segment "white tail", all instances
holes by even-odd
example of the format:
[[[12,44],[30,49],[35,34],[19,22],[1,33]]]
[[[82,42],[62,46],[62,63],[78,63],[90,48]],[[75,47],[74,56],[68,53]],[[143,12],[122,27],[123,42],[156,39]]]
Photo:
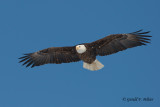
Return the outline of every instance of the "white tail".
[[[93,63],[89,64],[85,62],[83,64],[83,68],[93,71],[95,71],[103,68],[105,66],[96,59]]]

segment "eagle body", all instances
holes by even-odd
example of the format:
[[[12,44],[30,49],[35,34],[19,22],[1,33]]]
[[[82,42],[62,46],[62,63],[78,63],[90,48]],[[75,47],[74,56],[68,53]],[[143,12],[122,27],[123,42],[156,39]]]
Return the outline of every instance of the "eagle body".
[[[90,45],[86,44],[82,44],[80,45],[84,45],[87,51],[86,51],[83,53],[79,53],[77,51],[77,55],[78,54],[79,58],[85,62],[90,64],[96,60],[96,52],[94,47],[93,49]]]
[[[120,51],[126,50],[126,49],[139,46],[145,45],[148,43],[150,43],[150,41],[149,37],[152,37],[148,35],[145,35],[149,33],[150,32],[140,32],[143,30],[140,30],[135,32],[123,34],[112,34],[103,38],[90,43],[85,43],[74,46],[62,47],[52,47],[35,52],[27,54],[23,54],[25,55],[19,58],[20,60],[21,58],[20,62],[25,62],[22,64],[27,66],[25,67],[29,67],[29,66],[33,67],[42,65],[50,63],[60,64],[63,63],[77,62],[81,60],[83,61],[83,67],[89,70],[93,71],[101,69],[105,66],[97,60],[96,57],[97,56],[104,56],[116,53]]]

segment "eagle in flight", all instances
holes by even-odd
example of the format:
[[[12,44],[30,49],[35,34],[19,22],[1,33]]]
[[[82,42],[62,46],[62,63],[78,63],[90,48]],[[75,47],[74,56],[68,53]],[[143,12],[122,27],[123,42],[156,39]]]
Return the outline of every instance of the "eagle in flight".
[[[32,53],[24,54],[24,56],[19,58],[20,60],[21,58],[20,62],[24,62],[23,65],[27,64],[26,65],[26,67],[30,67],[29,66],[33,67],[42,65],[46,64],[51,63],[59,64],[64,63],[76,62],[82,60],[83,62],[83,66],[84,68],[89,70],[94,71],[98,70],[104,67],[104,65],[96,59],[96,56],[103,56],[112,54],[116,53],[120,51],[126,50],[126,49],[138,46],[145,45],[148,43],[150,43],[150,41],[149,37],[152,37],[148,35],[147,34],[151,31],[143,32],[140,30],[135,32],[123,34],[112,34],[103,38],[90,43],[86,43],[75,45],[77,46],[61,47],[51,47],[46,49],[40,50],[36,52]]]

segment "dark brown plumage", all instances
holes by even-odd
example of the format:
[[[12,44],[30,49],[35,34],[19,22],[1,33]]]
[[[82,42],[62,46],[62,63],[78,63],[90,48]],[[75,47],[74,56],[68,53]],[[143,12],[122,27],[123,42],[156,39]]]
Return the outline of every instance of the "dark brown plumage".
[[[49,48],[42,50],[39,51],[34,53],[24,54],[25,56],[18,58],[23,60],[19,61],[21,62],[25,61],[26,62],[22,65],[28,64],[27,65],[26,67],[30,66],[32,63],[32,66],[31,67],[43,65],[43,64],[54,63],[58,64],[65,63],[80,61],[80,59],[76,53],[76,51],[74,47],[53,47]]]
[[[108,55],[122,51],[128,48],[130,48],[138,46],[145,45],[148,43],[150,43],[149,35],[145,35],[150,32],[140,32],[143,30],[140,30],[135,32],[124,34],[113,34],[105,37],[96,41],[89,43],[81,44],[85,46],[86,50],[84,53],[78,53],[76,49],[76,46],[68,47],[53,47],[38,51],[39,52],[30,53],[20,58],[18,58],[22,60],[19,62],[24,62],[23,65],[27,64],[26,67],[31,66],[31,67],[38,66],[45,64],[52,63],[60,64],[61,63],[65,63],[76,62],[82,60],[87,63],[89,64],[93,63],[96,59],[96,57],[97,55],[102,56]],[[86,68],[89,69],[91,68]]]
[[[97,49],[92,47],[92,45],[91,47],[89,43],[84,43],[83,46],[84,44],[87,50],[88,51],[81,54],[78,54],[79,58],[85,62],[89,63],[90,65],[94,60],[95,62],[96,56],[96,50],[94,49]]]
[[[90,46],[92,46],[96,48],[96,51],[97,55],[103,56],[105,55],[109,55],[117,52],[122,51],[128,48],[136,47],[137,46],[146,45],[146,43],[150,43],[150,39],[147,37],[152,37],[148,35],[144,35],[142,34],[146,34],[150,32],[151,31],[145,32],[140,32],[143,30],[140,30],[138,31],[126,34],[113,34],[105,37],[99,40],[95,41],[91,43],[90,42]]]

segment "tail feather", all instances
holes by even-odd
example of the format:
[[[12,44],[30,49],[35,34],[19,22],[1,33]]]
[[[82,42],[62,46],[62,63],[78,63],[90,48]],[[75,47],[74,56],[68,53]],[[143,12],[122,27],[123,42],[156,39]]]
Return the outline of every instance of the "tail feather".
[[[83,64],[83,68],[93,71],[95,71],[103,68],[105,66],[96,59],[93,63],[89,64],[85,62]]]

